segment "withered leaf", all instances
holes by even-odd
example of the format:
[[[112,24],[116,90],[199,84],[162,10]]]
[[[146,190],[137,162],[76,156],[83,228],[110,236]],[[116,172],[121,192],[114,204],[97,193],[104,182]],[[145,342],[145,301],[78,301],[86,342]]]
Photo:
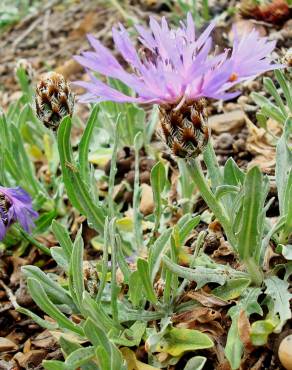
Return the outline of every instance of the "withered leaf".
[[[229,304],[225,301],[219,298],[207,293],[202,290],[198,290],[200,291],[191,291],[187,293],[187,297],[194,299],[201,303],[203,306],[210,307],[214,307],[218,306],[223,307]]]

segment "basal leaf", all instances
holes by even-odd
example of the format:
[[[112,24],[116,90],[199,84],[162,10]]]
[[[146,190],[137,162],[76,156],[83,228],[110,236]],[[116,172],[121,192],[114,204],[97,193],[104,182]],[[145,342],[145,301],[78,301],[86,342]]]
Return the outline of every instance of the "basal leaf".
[[[278,313],[280,318],[280,322],[274,330],[276,333],[280,333],[282,329],[285,324],[291,317],[290,302],[292,295],[289,291],[289,285],[287,281],[282,280],[276,276],[272,276],[265,279],[264,282],[266,286],[265,294],[271,297],[274,303],[274,313]]]
[[[139,274],[140,278],[140,282],[141,281],[144,288],[145,295],[146,297],[151,303],[156,304],[157,302],[157,298],[154,291],[151,280],[150,276],[149,265],[147,261],[141,258],[138,258],[137,263],[137,270]]]
[[[212,294],[226,301],[234,299],[239,297],[251,283],[251,279],[239,278],[237,279],[233,279],[229,280],[222,286],[216,288],[212,290]]]
[[[259,219],[263,204],[263,177],[258,167],[253,167],[248,172],[245,178],[243,186],[244,192],[241,226],[238,237],[238,243],[237,248],[240,255],[243,260],[246,260],[257,254],[257,252],[260,247],[260,242],[259,237],[260,233],[259,224]]]
[[[207,360],[207,358],[202,356],[195,356],[188,360],[188,361],[185,367],[184,366],[184,370],[202,370]]]
[[[211,339],[205,334],[199,331],[190,329],[179,328],[175,328],[171,327],[163,336],[159,342],[156,349],[157,352],[165,352],[171,355],[176,357],[181,355],[188,351],[193,351],[201,349],[210,348],[214,345]]]

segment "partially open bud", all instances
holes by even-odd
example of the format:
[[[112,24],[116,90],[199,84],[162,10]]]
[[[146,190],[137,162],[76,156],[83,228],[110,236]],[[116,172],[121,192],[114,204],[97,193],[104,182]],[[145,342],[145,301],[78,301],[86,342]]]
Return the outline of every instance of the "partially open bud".
[[[189,158],[198,156],[203,150],[207,144],[209,139],[209,130],[207,124],[207,117],[205,109],[205,99],[201,99],[191,104],[184,103],[182,106],[165,106],[167,105],[160,106],[160,120],[161,130],[166,143],[176,157]]]
[[[36,111],[39,119],[43,122],[45,126],[55,131],[58,127],[62,118],[68,115],[72,116],[74,104],[74,95],[71,91],[69,85],[62,75],[54,72],[50,72],[43,77],[39,82],[36,88]]]

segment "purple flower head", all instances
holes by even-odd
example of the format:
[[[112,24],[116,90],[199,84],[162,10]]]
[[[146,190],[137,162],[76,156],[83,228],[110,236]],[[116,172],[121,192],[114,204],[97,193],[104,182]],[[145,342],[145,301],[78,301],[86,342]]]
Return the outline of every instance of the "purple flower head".
[[[190,12],[185,23],[181,22],[180,27],[175,29],[169,27],[165,18],[163,17],[160,24],[154,18],[150,18],[149,30],[136,24],[136,29],[139,35],[138,39],[144,50],[143,56],[137,51],[124,27],[120,24],[119,29],[113,28],[113,37],[115,45],[123,58],[131,66],[131,71],[127,72],[109,50],[91,35],[88,35],[88,39],[94,51],[85,52],[74,58],[89,71],[91,82],[78,81],[76,84],[85,88],[88,92],[82,96],[80,102],[97,102],[109,100],[119,102],[156,103],[162,105],[185,103],[189,104],[203,97],[222,99],[229,99],[237,96],[239,92],[227,92],[231,87],[237,83],[251,78],[263,72],[281,67],[280,65],[272,64],[268,57],[276,45],[262,36],[261,38],[255,30],[239,37],[234,29],[235,36],[232,50],[226,50],[222,53],[211,53],[212,41],[210,35],[215,25],[214,20],[200,36],[196,38],[194,23]],[[105,76],[118,79],[127,85],[135,92],[136,96],[128,96],[96,78],[92,72],[97,72]]]
[[[0,241],[4,238],[8,228],[14,222],[18,222],[22,226],[25,231],[29,232],[34,225],[33,219],[38,217],[38,213],[33,210],[31,197],[23,189],[19,187],[15,188],[8,188],[0,186]]]

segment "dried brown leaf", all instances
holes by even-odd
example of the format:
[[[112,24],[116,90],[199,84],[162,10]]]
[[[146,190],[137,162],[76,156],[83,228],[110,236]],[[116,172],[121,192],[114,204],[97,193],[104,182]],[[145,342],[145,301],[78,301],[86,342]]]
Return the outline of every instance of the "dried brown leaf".
[[[249,320],[244,310],[241,310],[239,314],[238,323],[238,330],[240,339],[244,346],[246,352],[250,353],[253,349],[253,346],[250,337],[250,325]]]
[[[217,307],[215,306],[223,307],[229,304],[225,301],[219,298],[207,293],[202,290],[198,290],[200,291],[191,291],[186,294],[186,296],[199,302],[204,306],[209,307]]]

